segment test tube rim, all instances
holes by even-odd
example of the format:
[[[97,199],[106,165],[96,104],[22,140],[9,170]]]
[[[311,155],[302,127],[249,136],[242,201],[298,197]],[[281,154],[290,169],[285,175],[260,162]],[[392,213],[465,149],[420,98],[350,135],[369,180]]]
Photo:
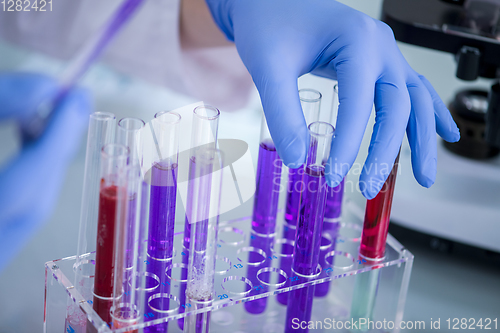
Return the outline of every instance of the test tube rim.
[[[310,124],[309,123],[308,129],[311,135],[313,135],[316,137],[320,137],[324,138],[331,137],[334,135],[335,131],[334,127],[330,123],[321,121],[317,121]],[[319,133],[319,130],[316,131],[312,129],[315,126],[324,126],[326,130],[327,128],[331,130],[326,133]]]
[[[124,117],[118,121],[118,127],[122,130],[130,132],[133,132],[141,129],[145,126],[145,122],[141,119],[136,117]],[[137,124],[141,124],[140,126],[136,128],[137,127],[132,128],[128,128],[122,125],[122,122],[125,121],[131,121],[131,120],[135,122]]]
[[[209,105],[201,105],[194,108],[193,113],[198,117],[202,119],[209,120],[214,120],[219,118],[220,114],[220,110],[217,108],[213,106]],[[215,113],[213,116],[205,116],[198,113],[199,109],[200,111],[202,109],[208,109],[216,112]]]
[[[299,89],[299,97],[301,101],[310,103],[319,102],[322,98],[322,93],[317,90],[309,88],[302,88],[304,89]],[[317,95],[318,96],[314,98],[306,97],[301,96],[301,92],[304,92],[313,93]]]
[[[94,120],[109,120],[116,119],[116,118],[115,114],[108,112],[104,112],[98,111],[91,114],[90,113],[90,118]]]
[[[108,143],[102,147],[101,152],[103,155],[103,157],[110,158],[123,159],[127,159],[129,154],[129,148],[122,144],[114,143]],[[111,147],[115,148],[119,148],[120,150],[116,153],[109,152],[108,149],[111,149]]]
[[[166,124],[170,124],[174,125],[179,123],[181,120],[181,115],[178,113],[174,111],[160,111],[154,115],[154,119],[159,122],[162,123]],[[172,115],[175,117],[175,120],[171,121],[165,121],[160,118],[162,116],[167,114]]]

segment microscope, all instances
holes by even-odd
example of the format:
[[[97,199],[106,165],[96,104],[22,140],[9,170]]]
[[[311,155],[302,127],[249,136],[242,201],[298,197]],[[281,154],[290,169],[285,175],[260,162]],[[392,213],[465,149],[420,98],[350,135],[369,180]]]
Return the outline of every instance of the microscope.
[[[440,245],[458,243],[500,253],[500,242],[497,237],[500,233],[500,50],[500,0],[383,0],[382,20],[391,27],[398,41],[453,54],[457,64],[456,75],[460,80],[473,81],[480,77],[492,80],[491,88],[487,91],[476,89],[458,91],[448,107],[462,135],[458,143],[438,142],[438,166],[436,183],[429,189],[419,188],[407,173],[398,178],[399,185],[395,195],[392,218],[397,225],[432,236]]]

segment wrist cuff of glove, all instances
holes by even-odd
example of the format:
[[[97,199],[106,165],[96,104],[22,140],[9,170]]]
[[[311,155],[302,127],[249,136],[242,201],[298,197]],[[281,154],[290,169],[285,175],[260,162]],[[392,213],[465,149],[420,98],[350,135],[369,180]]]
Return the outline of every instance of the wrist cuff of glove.
[[[213,18],[218,27],[219,27],[229,41],[234,42],[233,24],[231,18],[231,12],[233,0],[205,0],[209,8]]]

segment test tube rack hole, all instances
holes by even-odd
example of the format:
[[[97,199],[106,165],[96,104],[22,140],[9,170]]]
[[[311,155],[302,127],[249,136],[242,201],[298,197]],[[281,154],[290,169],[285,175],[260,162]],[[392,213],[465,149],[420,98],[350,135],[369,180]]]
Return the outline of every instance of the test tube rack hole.
[[[357,207],[351,210],[352,203],[347,203],[345,207],[341,226],[335,242],[331,242],[329,248],[322,248],[322,262],[317,275],[310,277],[300,276],[294,273],[288,274],[280,269],[280,260],[291,259],[292,254],[288,253],[294,242],[278,238],[286,227],[283,217],[283,212],[279,213],[275,238],[265,241],[266,247],[261,248],[249,244],[256,236],[251,231],[250,218],[221,222],[221,233],[227,236],[219,238],[215,273],[215,296],[211,304],[198,309],[185,301],[186,274],[181,271],[188,269],[184,261],[189,252],[183,247],[183,236],[181,232],[175,233],[174,242],[177,255],[172,258],[163,276],[150,277],[151,282],[148,286],[151,292],[166,284],[171,286],[169,293],[155,293],[150,301],[150,310],[140,315],[142,319],[127,328],[112,327],[109,322],[104,327],[91,306],[81,307],[72,310],[77,317],[85,316],[98,327],[98,332],[124,332],[205,312],[230,307],[237,304],[264,298],[273,299],[274,295],[326,282],[332,283],[328,297],[315,298],[314,304],[324,303],[328,310],[337,314],[339,319],[348,319],[353,283],[343,281],[361,274],[367,274],[374,270],[387,271],[388,283],[381,280],[379,290],[380,306],[375,308],[389,307],[384,302],[390,304],[390,317],[401,320],[412,263],[414,256],[389,234],[385,258],[374,267],[366,265],[358,254],[362,220],[356,211]],[[83,302],[91,304],[91,299],[86,299],[75,290],[68,291],[75,273],[75,256],[50,262],[46,264],[48,290],[54,289],[54,283],[64,287],[75,303]],[[51,303],[65,303],[48,292],[46,299],[46,311],[45,332],[52,332],[48,327],[57,326],[56,319],[52,319],[57,311],[51,308]],[[285,311],[286,307],[273,301],[268,307],[274,311]],[[162,310],[162,297],[168,299],[168,310]],[[90,253],[84,262],[89,263],[95,258]],[[177,223],[176,228],[182,229],[182,223]],[[240,305],[238,312],[246,312]],[[61,312],[66,314],[67,304]],[[391,294],[385,298],[384,293]]]

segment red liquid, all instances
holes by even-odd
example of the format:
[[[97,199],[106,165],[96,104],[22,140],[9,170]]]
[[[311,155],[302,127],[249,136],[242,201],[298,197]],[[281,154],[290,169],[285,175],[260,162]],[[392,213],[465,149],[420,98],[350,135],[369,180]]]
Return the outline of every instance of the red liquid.
[[[392,203],[393,196],[398,166],[399,154],[395,162],[392,170],[381,190],[374,199],[367,201],[363,229],[359,254],[365,258],[377,260],[382,259],[384,256]]]
[[[118,187],[113,185],[112,186],[101,188],[99,200],[98,227],[95,266],[94,293],[93,308],[102,319],[107,323],[111,323],[110,309],[112,305],[112,300],[114,280],[113,274],[114,270],[115,256],[114,252],[115,248],[114,238],[116,225],[116,217],[117,197]]]

